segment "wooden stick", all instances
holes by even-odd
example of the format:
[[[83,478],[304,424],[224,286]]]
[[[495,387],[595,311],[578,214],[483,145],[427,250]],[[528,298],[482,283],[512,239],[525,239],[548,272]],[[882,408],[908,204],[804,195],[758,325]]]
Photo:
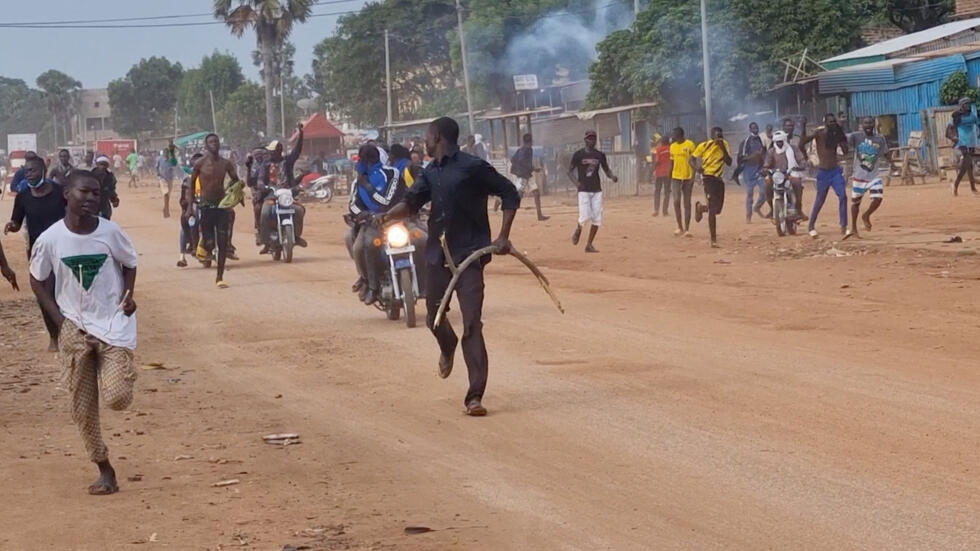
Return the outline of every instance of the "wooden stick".
[[[499,247],[492,245],[485,247],[473,252],[458,266],[454,264],[446,243],[444,235],[442,239],[444,253],[446,257],[446,265],[454,275],[445,291],[438,308],[433,327],[438,327],[441,323],[452,293],[456,286],[462,274],[470,265],[484,256],[499,251]],[[523,263],[535,276],[543,288],[548,294],[560,312],[564,314],[564,309],[556,295],[551,288],[548,280],[536,265],[525,255],[512,248],[509,254]]]

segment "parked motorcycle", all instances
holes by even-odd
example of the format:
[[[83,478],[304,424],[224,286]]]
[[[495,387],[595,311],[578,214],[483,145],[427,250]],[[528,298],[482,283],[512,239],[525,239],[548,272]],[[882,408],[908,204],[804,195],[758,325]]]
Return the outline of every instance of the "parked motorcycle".
[[[318,201],[322,203],[327,203],[331,201],[335,193],[335,188],[337,176],[332,173],[327,175],[321,175],[305,183],[301,184],[299,196],[301,200],[305,200]]]
[[[275,202],[274,213],[277,223],[277,231],[270,236],[269,249],[274,261],[282,261],[286,263],[291,263],[293,258],[293,251],[296,243],[295,239],[294,216],[296,211],[293,205],[295,201],[292,191],[287,188],[281,188],[274,191]]]
[[[797,224],[799,220],[799,213],[795,203],[796,199],[789,176],[786,172],[778,169],[771,171],[769,177],[773,190],[773,222],[776,226],[777,234],[781,237],[787,234],[795,235]]]

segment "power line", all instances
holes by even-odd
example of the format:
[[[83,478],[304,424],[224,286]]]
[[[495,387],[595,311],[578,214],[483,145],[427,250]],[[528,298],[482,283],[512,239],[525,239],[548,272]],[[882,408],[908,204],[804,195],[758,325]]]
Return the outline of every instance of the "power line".
[[[28,29],[121,29],[144,28],[165,28],[206,26],[215,25],[226,25],[224,21],[214,20],[216,21],[209,21],[174,23],[118,24],[42,24],[32,23],[28,24],[20,23],[0,23],[0,28],[8,28],[15,29],[19,28]],[[346,11],[331,12],[318,14],[312,14],[307,18],[326,17],[358,13],[359,10],[350,10]]]
[[[119,18],[110,18],[79,20],[51,21],[7,22],[0,22],[0,27],[11,27],[22,26],[26,28],[39,28],[43,27],[64,28],[73,28],[71,27],[59,27],[63,25],[80,25],[91,24],[95,25],[119,22],[149,21],[173,19],[182,19],[198,17],[215,17],[213,12],[191,14],[180,14]],[[332,5],[349,3],[357,0],[319,0],[312,5]],[[189,26],[193,25],[223,23],[220,21],[210,21],[206,22],[192,22],[175,24],[171,26]],[[334,14],[314,14],[309,17],[317,16],[332,15]],[[129,28],[125,26],[115,26],[121,28]],[[92,28],[105,28],[92,26]],[[168,24],[160,24],[161,27]],[[355,11],[349,13],[356,13]]]

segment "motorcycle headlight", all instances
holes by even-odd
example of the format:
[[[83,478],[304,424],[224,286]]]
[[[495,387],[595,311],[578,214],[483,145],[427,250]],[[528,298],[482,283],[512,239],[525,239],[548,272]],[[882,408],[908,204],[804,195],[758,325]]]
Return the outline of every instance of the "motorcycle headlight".
[[[405,247],[409,242],[409,234],[406,228],[401,225],[395,225],[388,228],[386,232],[386,239],[390,246],[397,248]]]
[[[783,172],[774,172],[772,177],[773,179],[773,183],[777,185],[781,185],[785,182],[786,176]]]
[[[294,197],[293,199],[292,193],[287,190],[279,190],[282,191],[287,191],[284,193],[277,193],[277,202],[280,207],[288,208],[292,206],[294,202]]]

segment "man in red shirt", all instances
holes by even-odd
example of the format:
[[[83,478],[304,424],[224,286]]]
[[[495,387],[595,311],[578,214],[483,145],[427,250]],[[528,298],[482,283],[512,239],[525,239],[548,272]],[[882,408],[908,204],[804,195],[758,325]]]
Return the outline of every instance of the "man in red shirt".
[[[663,135],[658,143],[654,151],[653,161],[654,163],[654,216],[659,216],[661,212],[661,193],[663,190],[662,214],[667,217],[671,190],[670,186],[672,163],[671,165],[669,137]]]

